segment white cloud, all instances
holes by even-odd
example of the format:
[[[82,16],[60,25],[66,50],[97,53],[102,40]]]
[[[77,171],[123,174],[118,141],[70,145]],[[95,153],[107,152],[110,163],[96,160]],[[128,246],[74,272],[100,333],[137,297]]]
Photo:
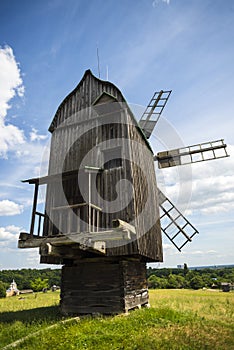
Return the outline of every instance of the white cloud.
[[[21,181],[29,178],[45,176],[48,172],[49,147],[49,143],[45,146],[45,141],[39,141],[37,142],[25,142],[24,144],[17,147],[18,149],[14,155],[11,154],[11,159],[13,159],[8,170],[8,176],[6,177],[3,170],[2,174],[0,171],[0,202],[7,199],[14,202],[17,197],[17,203],[21,205],[21,208],[25,209],[32,206],[32,203],[34,186],[30,185],[26,183],[21,183]],[[45,186],[40,186],[39,191],[38,204],[44,202],[44,196]]]
[[[7,112],[11,107],[10,102],[16,95],[23,98],[24,92],[24,88],[20,70],[19,65],[16,61],[12,48],[8,46],[6,46],[3,48],[0,47],[0,92],[1,90],[0,97],[0,156],[6,158],[7,158],[7,152],[17,145],[25,142],[24,132],[17,127],[13,125],[5,123],[5,119]]]
[[[15,241],[18,237],[20,231],[20,227],[15,226],[13,225],[9,225],[11,226],[1,227],[0,228],[0,239],[1,243],[6,243],[10,241]]]
[[[27,261],[27,265],[34,266],[34,267],[38,264],[39,264],[40,257],[39,253],[39,249],[37,248],[33,248],[35,249],[24,250],[25,256],[25,260]]]
[[[0,157],[7,158],[7,152],[10,150],[14,150],[17,145],[22,144],[25,142],[24,132],[15,126],[10,124],[6,125],[4,124],[3,119],[2,121],[0,117]]]
[[[23,96],[24,92],[24,88],[19,67],[15,59],[12,48],[8,46],[3,47],[5,48],[0,48],[0,63],[1,67],[0,74],[0,89],[1,93],[0,98],[0,115],[2,118],[6,116],[7,111],[10,107],[9,102],[16,94],[21,97]]]
[[[0,227],[0,246],[1,256],[5,254],[11,254],[13,259],[9,262],[3,262],[8,266],[3,268],[17,268],[17,262],[20,258],[20,266],[24,266],[27,267],[28,265],[33,266],[39,266],[39,255],[38,248],[26,250],[18,249],[17,244],[19,238],[19,234],[23,231],[24,228],[13,225],[9,225],[4,227]],[[0,264],[1,269],[3,266],[3,264]]]
[[[154,0],[152,4],[153,7],[155,7],[160,3],[164,3],[168,5],[170,4],[170,0]]]
[[[49,136],[45,135],[42,135],[38,134],[38,130],[34,128],[32,128],[32,131],[30,133],[30,140],[33,141],[37,141],[44,140]]]
[[[11,216],[19,214],[21,214],[23,210],[23,206],[16,203],[12,201],[8,200],[3,200],[1,201],[0,202],[0,216]]]

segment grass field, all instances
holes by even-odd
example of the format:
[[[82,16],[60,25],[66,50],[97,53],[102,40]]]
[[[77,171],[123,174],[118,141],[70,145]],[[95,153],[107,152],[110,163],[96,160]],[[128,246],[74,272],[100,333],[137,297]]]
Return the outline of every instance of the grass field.
[[[64,318],[59,313],[59,292],[39,293],[25,296],[25,300],[14,297],[0,300],[0,349],[61,349],[65,350],[76,349],[90,349],[94,350],[105,349],[143,350],[170,349],[213,349],[234,349],[234,293],[225,293],[216,291],[168,290],[151,290],[150,295],[151,308],[133,311],[127,316],[123,315],[103,317]]]

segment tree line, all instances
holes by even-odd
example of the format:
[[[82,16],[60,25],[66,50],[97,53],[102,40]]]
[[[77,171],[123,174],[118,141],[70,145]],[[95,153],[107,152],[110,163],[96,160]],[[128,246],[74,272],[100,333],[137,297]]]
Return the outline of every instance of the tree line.
[[[209,288],[220,288],[222,282],[226,282],[234,284],[234,267],[218,268],[214,269],[208,268],[193,270],[189,270],[186,264],[184,264],[184,268],[166,268],[158,269],[149,267],[147,270],[147,275],[149,288],[156,289],[163,289],[172,288],[176,289],[181,288],[199,289],[204,287]],[[61,274],[61,269],[54,269],[48,268],[46,269],[31,269],[9,270],[4,270],[0,271],[0,297],[5,296],[6,289],[8,289],[13,279],[14,279],[19,290],[29,289],[33,289],[35,292],[40,291],[44,288],[51,288],[53,285],[60,286]]]
[[[212,288],[221,288],[221,283],[225,282],[234,284],[234,268],[230,267],[222,268],[205,268],[201,269],[189,270],[186,264],[184,264],[184,268],[171,269],[165,268],[160,269],[148,268],[147,271],[148,282],[149,288],[156,289],[174,289],[187,288],[191,289]]]

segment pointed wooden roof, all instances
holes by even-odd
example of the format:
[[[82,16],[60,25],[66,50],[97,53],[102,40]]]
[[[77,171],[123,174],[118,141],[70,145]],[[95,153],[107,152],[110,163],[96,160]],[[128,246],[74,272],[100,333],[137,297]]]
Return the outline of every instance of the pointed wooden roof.
[[[130,109],[124,97],[119,89],[111,82],[102,80],[93,75],[90,69],[85,71],[85,72],[81,80],[74,90],[69,93],[61,103],[58,108],[53,119],[49,128],[49,131],[53,133],[53,131],[67,119],[76,113],[87,108],[91,107],[101,100],[105,101],[105,96],[110,96],[118,102],[126,104],[130,114],[140,133],[146,143],[148,148],[152,151],[152,150],[143,132]]]

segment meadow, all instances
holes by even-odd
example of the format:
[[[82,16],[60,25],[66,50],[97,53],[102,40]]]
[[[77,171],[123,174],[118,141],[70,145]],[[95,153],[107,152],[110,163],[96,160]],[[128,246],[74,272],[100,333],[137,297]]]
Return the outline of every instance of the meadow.
[[[62,317],[59,312],[59,292],[38,293],[25,295],[23,299],[15,297],[0,299],[0,349],[61,349],[65,350],[76,349],[104,350],[121,349],[127,350],[186,349],[194,350],[199,349],[234,349],[234,325],[233,321],[234,311],[234,292],[225,293],[220,291],[202,290],[165,290],[150,290],[150,300],[151,308],[132,311],[128,315],[106,316],[93,317],[89,316],[81,317]]]

